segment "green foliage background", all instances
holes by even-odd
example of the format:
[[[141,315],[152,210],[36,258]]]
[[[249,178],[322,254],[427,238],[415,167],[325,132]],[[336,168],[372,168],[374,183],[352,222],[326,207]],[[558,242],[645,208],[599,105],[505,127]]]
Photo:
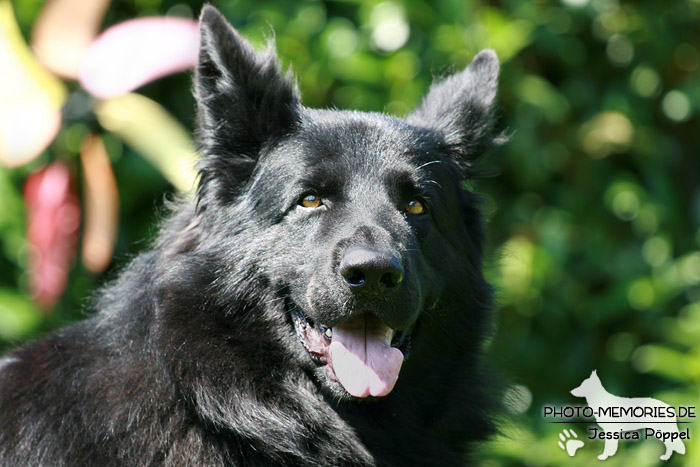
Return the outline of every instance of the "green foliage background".
[[[491,358],[509,383],[502,435],[483,449],[483,465],[590,465],[602,450],[603,441],[591,441],[571,459],[556,444],[561,427],[542,419],[543,405],[585,404],[568,393],[596,368],[608,390],[622,396],[653,396],[675,405],[698,405],[700,373],[700,162],[700,78],[700,1],[634,2],[611,0],[379,1],[363,0],[298,2],[238,0],[215,2],[232,23],[258,44],[274,32],[283,63],[292,65],[306,105],[407,113],[419,100],[434,76],[464,67],[481,48],[494,47],[503,62],[499,112],[500,126],[514,133],[509,144],[482,164],[483,172],[496,175],[469,182],[484,198],[491,244],[487,273],[499,290],[498,329],[490,345]],[[170,187],[158,171],[112,134],[105,137],[121,191],[121,223],[115,262],[103,276],[93,277],[77,261],[66,293],[52,314],[43,317],[30,302],[26,274],[25,218],[20,189],[28,172],[54,158],[75,158],[80,138],[90,122],[69,121],[49,151],[29,166],[14,170],[0,169],[0,347],[4,348],[83,317],[90,292],[113,275],[154,236],[159,210]],[[194,110],[189,74],[184,73],[157,81],[137,91],[157,100],[191,130]],[[162,14],[197,16],[201,3],[170,0],[113,1],[104,27],[133,17]],[[658,441],[622,442],[619,453],[605,465],[657,465],[664,446]],[[383,51],[377,33],[391,19],[394,28],[408,28],[408,39],[398,50]],[[19,0],[12,3],[26,38],[42,3],[38,0]],[[700,433],[692,423],[687,455],[674,455],[669,465],[700,465]],[[586,435],[584,425],[578,425],[579,436]]]

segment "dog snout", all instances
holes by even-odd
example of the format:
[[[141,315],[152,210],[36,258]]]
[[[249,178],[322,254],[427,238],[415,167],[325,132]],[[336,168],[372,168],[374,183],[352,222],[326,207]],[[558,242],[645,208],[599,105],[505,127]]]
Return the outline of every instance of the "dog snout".
[[[400,258],[390,252],[364,247],[352,247],[345,252],[339,267],[339,271],[344,281],[353,292],[377,295],[387,295],[397,290],[400,286],[404,277],[404,269]]]

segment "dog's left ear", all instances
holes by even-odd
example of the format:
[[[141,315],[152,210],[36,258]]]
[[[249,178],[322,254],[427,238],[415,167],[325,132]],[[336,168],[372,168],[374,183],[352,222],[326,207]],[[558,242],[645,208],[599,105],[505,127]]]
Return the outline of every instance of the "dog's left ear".
[[[203,156],[199,166],[203,182],[216,171],[225,172],[227,177],[233,177],[234,184],[243,180],[250,174],[263,147],[292,129],[298,120],[300,105],[296,87],[290,76],[282,74],[272,43],[268,44],[267,51],[256,52],[248,41],[241,36],[213,6],[205,5],[200,16],[200,42],[199,57],[195,72],[195,90],[198,108],[198,126],[200,144]]]
[[[477,55],[469,66],[461,72],[454,74],[432,84],[422,103],[406,118],[409,122],[436,130],[443,134],[445,142],[449,150],[457,154],[459,164],[468,166],[477,157],[503,142],[504,137],[493,133],[493,110],[497,93],[500,65],[495,52],[491,50],[484,50]]]

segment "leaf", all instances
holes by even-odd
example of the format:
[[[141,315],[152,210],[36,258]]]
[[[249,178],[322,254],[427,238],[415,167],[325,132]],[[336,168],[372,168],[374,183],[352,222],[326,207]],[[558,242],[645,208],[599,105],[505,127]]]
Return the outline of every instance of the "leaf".
[[[4,289],[0,289],[0,337],[4,340],[17,340],[28,336],[37,330],[41,322],[41,317],[39,311],[33,303],[24,296],[17,293],[11,290]]]

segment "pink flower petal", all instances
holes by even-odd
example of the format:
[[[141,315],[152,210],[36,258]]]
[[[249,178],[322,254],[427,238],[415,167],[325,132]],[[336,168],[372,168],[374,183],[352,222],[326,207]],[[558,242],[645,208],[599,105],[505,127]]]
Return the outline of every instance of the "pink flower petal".
[[[30,175],[25,186],[25,201],[28,218],[28,240],[31,246],[29,257],[29,271],[30,285],[34,299],[43,309],[48,310],[52,308],[65,289],[71,262],[76,248],[81,215],[79,202],[72,184],[70,170],[65,164],[54,162],[43,169]]]
[[[121,23],[108,29],[98,37],[86,54],[80,73],[80,81],[84,88],[96,96],[102,98],[114,97],[133,90],[157,78],[193,67],[197,59],[199,43],[198,23],[194,20],[177,18],[153,17],[132,20]]]

